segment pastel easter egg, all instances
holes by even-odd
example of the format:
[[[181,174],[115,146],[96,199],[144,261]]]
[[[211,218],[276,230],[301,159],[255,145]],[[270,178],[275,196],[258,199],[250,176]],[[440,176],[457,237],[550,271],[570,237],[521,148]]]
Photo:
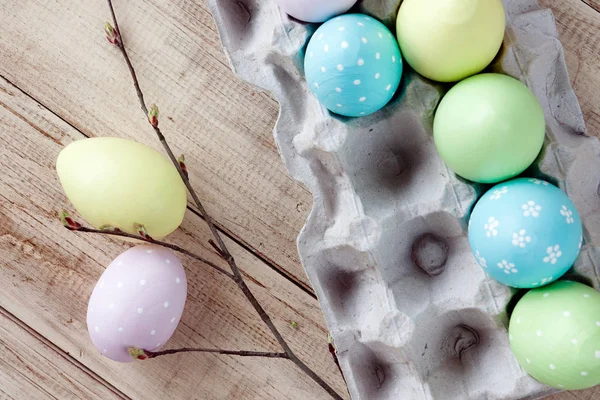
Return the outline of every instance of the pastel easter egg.
[[[325,1],[321,0],[274,0],[284,12],[299,20],[307,22],[323,22],[335,16],[343,13],[349,10],[356,2],[356,0],[329,0]]]
[[[543,110],[534,94],[518,80],[502,74],[481,74],[466,79],[458,83],[444,96],[437,109],[434,121],[434,141],[439,154],[449,167],[457,174],[472,181],[486,183],[494,183],[515,177],[531,165],[538,155],[542,147],[545,135],[545,122]]]
[[[536,179],[520,178],[496,185],[491,189],[478,201],[473,210],[469,222],[468,236],[471,249],[479,265],[493,278],[506,285],[519,288],[531,288],[547,284],[559,278],[573,265],[579,253],[582,243],[582,224],[576,207],[562,191],[549,183]]]
[[[571,390],[585,389],[600,384],[600,293],[592,288],[577,282],[567,281],[559,281],[545,287],[529,291],[517,304],[511,316],[509,328],[509,339],[512,350],[522,368],[529,374],[540,382],[560,389]]]
[[[186,274],[179,259],[169,249],[152,245],[141,245],[132,248],[119,255],[107,268],[94,288],[88,304],[87,321],[88,329],[92,342],[101,354],[115,361],[130,362],[135,360],[128,353],[129,346],[151,351],[155,351],[165,344],[174,333],[183,312],[187,294]]]
[[[402,73],[402,60],[398,46],[389,30],[380,22],[368,16],[360,14],[351,14],[338,17],[328,21],[319,27],[310,40],[305,55],[305,70],[307,83],[320,102],[329,110],[340,115],[355,117],[368,115],[384,107],[393,96],[399,84]]]
[[[152,238],[159,239],[174,231],[182,222],[187,204],[186,189],[182,180],[177,171],[170,161],[151,148],[137,142],[125,139],[104,137],[79,140],[70,144],[61,151],[58,157],[56,167],[61,184],[67,196],[76,209],[87,222],[97,228],[103,225],[110,225],[132,234],[136,234],[135,224],[143,224]]]
[[[495,57],[502,43],[505,29],[505,15],[501,0],[404,0],[400,7],[397,18],[397,35],[401,50],[407,62],[420,74],[435,81],[446,82],[458,81],[483,70]]]

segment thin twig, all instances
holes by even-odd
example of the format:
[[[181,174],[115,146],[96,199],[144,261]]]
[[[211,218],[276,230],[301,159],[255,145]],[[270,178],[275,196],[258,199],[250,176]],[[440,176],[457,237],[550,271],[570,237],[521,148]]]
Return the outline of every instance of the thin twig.
[[[222,258],[224,257],[224,253],[222,251],[212,239],[209,239],[209,244],[214,248],[218,255]]]
[[[121,231],[115,231],[101,230],[85,227],[81,227],[76,229],[69,229],[74,231],[88,233],[130,238],[165,247],[195,259],[207,265],[231,279],[235,277],[230,273],[212,262],[181,247],[170,243],[160,241],[150,238],[150,239],[137,235],[131,234]]]
[[[268,352],[243,351],[225,350],[217,349],[195,348],[181,348],[179,349],[172,349],[155,352],[144,351],[148,358],[155,358],[161,356],[185,352],[219,353],[218,354],[238,356],[247,357],[256,357],[275,358],[279,358],[288,359],[288,355],[286,353]]]
[[[296,356],[275,326],[270,317],[263,308],[247,286],[237,265],[233,257],[226,246],[212,218],[206,211],[193,188],[192,187],[187,174],[182,170],[179,163],[168,144],[157,123],[152,125],[158,138],[176,169],[179,173],[199,212],[204,218],[221,252],[221,256],[229,265],[232,271],[234,280],[260,317],[265,324],[267,326],[290,360],[317,383],[335,399],[343,399],[339,394]],[[148,110],[134,69],[126,51],[124,41],[122,37],[115,44],[120,50],[128,66],[139,101],[146,118],[148,115]],[[113,22],[117,32],[122,32],[119,28],[113,5],[111,0],[107,0],[110,10]]]
[[[208,216],[190,182],[186,173],[182,170],[179,162],[172,151],[158,125],[158,124],[152,126],[159,140],[163,146],[169,158],[179,173],[188,191],[192,197],[199,211],[211,228],[213,235],[218,235],[212,219]],[[120,30],[112,3],[112,0],[107,0],[111,14],[113,22],[119,36],[119,40],[114,43],[119,48],[128,67],[139,101],[142,110],[147,118],[148,116],[148,109],[145,102],[143,93],[139,84],[138,79],[125,47],[124,40],[120,34]],[[225,246],[220,237],[214,236],[221,247]]]
[[[115,43],[120,50],[121,50],[123,54],[131,75],[136,89],[137,94],[140,100],[140,104],[145,115],[149,114],[143,96],[143,94],[141,90],[133,67],[125,50],[123,41],[120,35],[121,30],[119,28],[113,5],[111,0],[107,0],[109,7],[114,26],[116,29],[119,36],[119,40]]]

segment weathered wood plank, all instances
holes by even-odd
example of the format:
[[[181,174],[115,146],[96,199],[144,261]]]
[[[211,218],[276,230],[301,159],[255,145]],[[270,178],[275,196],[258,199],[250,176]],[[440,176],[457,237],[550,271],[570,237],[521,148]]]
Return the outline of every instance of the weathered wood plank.
[[[598,12],[600,12],[600,2],[597,0],[580,0],[584,3],[590,7],[594,10]]]
[[[552,396],[547,397],[546,400],[595,400],[600,398],[600,387],[596,387],[590,389],[578,391],[565,392]]]
[[[154,0],[115,1],[125,40],[148,101],[157,103],[162,111],[161,126],[177,152],[185,153],[192,176],[208,211],[228,232],[277,266],[285,275],[309,288],[309,283],[299,262],[295,241],[313,201],[309,192],[287,175],[272,138],[272,131],[278,112],[278,105],[268,94],[258,92],[232,75],[222,52],[214,22],[203,2],[188,0],[169,2]],[[25,2],[8,0],[0,3],[0,23],[5,39],[0,44],[0,74],[37,99],[50,109],[89,136],[118,136],[132,138],[159,148],[140,110],[126,67],[118,51],[105,40],[102,26],[109,14],[105,0],[34,0]]]
[[[269,134],[276,115],[276,105],[267,95],[253,91],[230,76],[219,48],[213,23],[203,5],[188,1],[167,4],[139,1],[116,4],[123,21],[123,29],[149,100],[159,102],[163,111],[163,124],[177,147],[185,152],[202,197],[209,199],[208,209],[234,233],[300,281],[305,278],[298,266],[294,241],[311,202],[308,193],[286,177]],[[161,395],[209,398],[216,393],[233,398],[274,397],[282,395],[280,385],[292,382],[263,373],[264,362],[238,364],[236,360],[192,356],[161,362],[163,372],[152,366],[118,366],[97,358],[86,337],[84,308],[92,285],[106,263],[124,247],[109,241],[79,237],[56,228],[54,210],[67,203],[56,187],[44,188],[46,184],[56,184],[48,171],[40,179],[26,172],[29,168],[52,171],[57,146],[70,142],[69,127],[44,110],[32,106],[25,119],[1,113],[2,136],[10,132],[4,127],[9,117],[15,126],[11,132],[15,137],[33,129],[40,139],[10,140],[13,152],[23,160],[11,160],[11,186],[25,191],[10,192],[16,207],[1,208],[0,221],[10,224],[0,229],[0,254],[6,263],[14,264],[16,277],[2,282],[13,285],[10,304],[21,311],[30,324],[44,327],[44,333],[62,348],[84,359],[124,386],[137,386],[140,375],[145,383],[166,372],[160,383],[168,381],[172,374],[179,375],[163,389],[128,389],[133,396]],[[7,1],[0,4],[0,19],[6,39],[0,45],[0,71],[86,134],[129,136],[158,147],[138,110],[121,58],[101,38],[101,25],[107,13],[101,0],[87,4],[40,0],[28,2]],[[259,323],[240,329],[254,318],[251,310],[242,308],[241,314],[232,313],[243,300],[229,298],[236,288],[213,283],[218,279],[203,270],[195,272],[194,302],[206,302],[190,314],[189,309],[173,344],[255,345],[257,350],[273,345]],[[580,0],[544,0],[555,11],[572,78],[592,134],[600,132],[598,38],[598,18]],[[299,306],[292,299],[303,297],[264,270],[265,277],[252,287],[268,298],[270,307],[286,301],[304,315],[313,315],[315,304],[308,300]],[[302,336],[293,346],[298,350],[321,340],[320,334],[302,331],[314,318],[300,319],[291,311],[276,318],[287,334]],[[174,239],[191,246],[207,239],[187,225]],[[562,395],[566,399],[590,399],[599,394],[593,390]],[[286,318],[294,318],[301,328],[297,331],[286,327]],[[250,332],[256,341],[250,343],[238,337]],[[241,260],[249,259],[250,267],[260,264],[254,258],[237,256]],[[196,338],[203,326],[211,326],[211,330]],[[64,323],[72,318],[78,328],[70,328]],[[271,382],[280,389],[259,389]],[[303,359],[313,358],[311,350],[304,350]],[[24,112],[7,99],[12,111]],[[37,148],[48,145],[50,156]],[[285,375],[290,371],[273,364]],[[294,387],[284,397],[296,395]],[[218,392],[210,385],[224,387]],[[596,0],[585,1],[594,7]]]
[[[539,0],[541,4],[551,8],[555,16],[561,41],[565,49],[565,54],[572,85],[578,97],[588,127],[589,133],[600,137],[600,12],[598,12],[581,0]],[[593,0],[586,1],[600,10],[600,2]]]
[[[57,154],[64,145],[82,137],[79,133],[4,80],[0,80],[0,168],[0,281],[4,282],[0,305],[131,398],[276,399],[328,398],[326,394],[287,360],[247,359],[200,354],[182,355],[124,365],[115,363],[99,355],[88,338],[85,320],[86,305],[93,286],[106,265],[129,245],[104,237],[98,237],[66,231],[57,219],[57,210],[68,205],[55,175],[54,164]],[[188,300],[181,323],[167,347],[195,346],[274,351],[277,345],[254,311],[234,284],[211,270],[183,257],[188,275]],[[327,332],[316,300],[228,239],[227,243],[248,278],[250,286],[298,355],[340,392],[344,393],[344,384],[327,350]],[[189,211],[181,228],[167,239],[200,253],[217,263],[221,262],[206,243],[209,237],[202,221]],[[297,323],[297,329],[290,326],[291,320]]]
[[[40,399],[44,398],[71,399],[127,399],[124,395],[109,385],[92,372],[84,368],[71,357],[46,340],[13,316],[0,307],[0,393],[8,398],[23,399]]]

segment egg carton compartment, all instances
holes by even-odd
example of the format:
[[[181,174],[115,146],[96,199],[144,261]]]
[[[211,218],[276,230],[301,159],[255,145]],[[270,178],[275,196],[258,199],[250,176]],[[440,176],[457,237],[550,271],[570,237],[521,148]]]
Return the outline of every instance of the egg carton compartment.
[[[452,85],[432,82],[415,74],[405,62],[401,85],[391,102],[380,111],[362,118],[348,118],[330,113],[318,103],[304,80],[303,61],[307,43],[318,24],[304,24],[283,14],[272,0],[242,0],[231,2],[208,0],[233,71],[246,81],[273,94],[282,108],[273,134],[289,174],[306,185],[313,194],[314,206],[298,239],[300,257],[319,300],[334,341],[351,396],[355,399],[459,400],[474,399],[533,399],[555,392],[525,374],[510,351],[507,328],[509,314],[522,291],[513,290],[487,277],[475,260],[469,248],[466,233],[470,212],[477,199],[491,186],[467,182],[451,172],[437,154],[431,135],[435,106]],[[600,197],[599,193],[600,142],[587,134],[579,105],[570,85],[562,48],[551,11],[540,8],[534,0],[503,0],[508,25],[500,53],[487,71],[504,73],[522,80],[535,94],[543,107],[546,120],[545,146],[534,164],[523,175],[550,181],[565,191],[576,205],[584,225],[584,247],[569,276],[600,289]],[[402,0],[361,0],[350,12],[362,12],[378,19],[394,32],[395,15]]]
[[[315,262],[319,264],[317,270],[318,280],[324,282],[322,294],[320,301],[333,311],[331,325],[332,329],[344,330],[348,327],[353,327],[360,331],[369,331],[375,329],[379,324],[381,319],[380,314],[382,309],[386,308],[386,286],[377,269],[365,253],[358,252],[350,247],[340,247],[324,250],[321,257]]]
[[[389,109],[358,120],[346,120],[356,132],[348,136],[344,144],[340,147],[338,154],[342,167],[348,175],[357,195],[362,199],[366,214],[375,218],[383,218],[387,215],[396,214],[399,210],[414,215],[429,209],[435,210],[440,202],[449,203],[454,200],[454,192],[447,192],[448,172],[442,160],[438,157],[431,134],[433,119],[433,112],[443,93],[441,88],[437,88],[423,81],[412,71],[407,71],[396,98],[388,105]],[[397,135],[400,128],[404,134]],[[469,196],[463,193],[460,197]]]
[[[494,315],[487,310],[475,307],[444,310],[433,307],[415,318],[415,329],[410,344],[405,348],[414,363],[422,382],[429,388],[432,398],[466,399],[511,398],[517,393],[544,391],[543,385],[530,379],[523,374],[509,347],[508,336],[504,331],[504,325],[508,322],[505,313]]]
[[[398,349],[379,344],[366,344],[356,341],[353,346],[348,352],[348,357],[340,361],[342,368],[351,371],[350,375],[346,377],[350,391],[354,393],[358,393],[361,398],[375,399],[380,398],[403,398],[408,395],[414,398],[425,395],[425,388],[421,385],[413,365]]]
[[[488,278],[482,268],[478,266],[471,253],[466,235],[465,223],[448,212],[439,211],[405,221],[398,217],[394,217],[381,221],[383,232],[374,253],[383,278],[393,297],[398,310],[412,317],[425,313],[431,308],[449,309],[479,305],[486,308],[488,312],[496,314],[503,310],[509,301],[513,290]]]

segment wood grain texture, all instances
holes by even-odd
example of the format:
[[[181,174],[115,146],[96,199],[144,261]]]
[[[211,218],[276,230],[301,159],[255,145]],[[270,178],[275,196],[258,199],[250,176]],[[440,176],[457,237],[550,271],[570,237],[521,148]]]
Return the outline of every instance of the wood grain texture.
[[[581,106],[588,129],[588,134],[600,137],[600,13],[585,2],[580,0],[539,0],[539,3],[552,9],[555,17],[561,41],[565,50],[565,56],[572,84]],[[600,2],[594,0],[586,2],[598,6]]]
[[[597,0],[582,0],[583,4],[584,3],[593,9],[598,12],[600,12],[600,2]]]
[[[311,194],[286,173],[272,137],[272,130],[278,114],[278,105],[268,94],[258,92],[233,76],[221,49],[214,21],[203,3],[196,0],[132,0],[115,2],[124,38],[148,102],[156,102],[161,110],[161,128],[177,153],[185,153],[191,176],[207,210],[225,231],[274,264],[286,276],[311,290],[306,276],[299,262],[295,240],[312,205]],[[119,53],[104,37],[102,26],[109,14],[104,0],[81,1],[77,0],[4,0],[0,5],[0,24],[4,36],[11,39],[0,42],[0,74],[25,91],[88,136],[115,136],[132,138],[156,148],[160,147],[141,112],[125,65]]]
[[[118,364],[100,356],[89,340],[85,320],[86,305],[92,289],[105,266],[129,245],[116,240],[66,231],[57,219],[57,210],[68,203],[55,176],[54,162],[62,146],[82,137],[79,133],[4,80],[0,81],[0,169],[3,173],[0,186],[0,278],[4,285],[0,305],[129,397],[136,398],[261,399],[282,399],[328,398],[326,393],[288,361],[241,358],[201,354],[186,354],[130,364]],[[186,258],[182,258],[188,274],[188,298],[182,321],[167,347],[214,347],[263,351],[278,351],[276,343],[251,307],[235,285],[212,270]],[[251,289],[261,302],[298,356],[341,393],[345,391],[343,381],[327,349],[327,334],[317,301],[228,239],[227,243],[247,278]],[[222,262],[207,243],[209,236],[203,222],[189,211],[180,229],[167,239],[197,252],[217,263]],[[290,322],[296,322],[297,328],[290,327]]]
[[[320,389],[284,360],[256,360],[208,355],[184,355],[123,366],[100,357],[89,341],[85,321],[85,306],[94,284],[106,265],[128,246],[118,241],[66,232],[56,219],[58,209],[68,205],[54,175],[54,161],[61,147],[84,136],[116,136],[132,138],[161,150],[141,113],[125,67],[117,51],[103,38],[102,24],[109,15],[104,0],[77,1],[73,0],[0,1],[0,73],[18,87],[0,78],[0,279],[4,284],[0,305],[40,334],[27,339],[14,328],[21,343],[11,342],[17,354],[50,382],[41,392],[27,367],[6,369],[0,364],[0,399],[21,398],[12,388],[22,384],[33,398],[66,398],[71,392],[80,398],[108,398],[119,391],[133,398],[262,399],[327,398]],[[161,106],[161,125],[177,152],[185,153],[193,182],[209,211],[233,239],[227,241],[256,294],[299,356],[344,395],[343,383],[326,349],[326,330],[316,301],[284,276],[308,290],[309,284],[298,261],[295,240],[311,206],[310,194],[286,174],[271,135],[279,107],[271,97],[238,80],[229,70],[213,21],[204,4],[195,0],[115,0],[124,36],[148,101]],[[253,350],[277,350],[276,344],[234,285],[189,259],[183,259],[188,271],[189,295],[182,322],[168,346],[215,346]],[[600,17],[598,0],[541,0],[555,12],[573,85],[580,101],[591,134],[600,135]],[[168,239],[219,261],[206,244],[208,235],[198,217],[189,212],[181,229]],[[600,398],[600,388],[552,396],[551,400],[588,400]],[[73,358],[74,364],[46,354],[48,341]],[[105,379],[105,384],[85,381],[75,364]],[[78,379],[82,387],[68,386],[61,378]],[[0,346],[4,344],[5,323],[0,319]],[[10,359],[0,353],[0,363]]]
[[[596,400],[600,398],[600,388],[597,387],[585,390],[567,392],[563,392],[559,394],[547,397],[545,400]]]
[[[0,307],[0,398],[29,399],[33,400],[50,398],[61,399],[79,399],[102,400],[123,399],[127,398],[93,373],[87,370],[65,353],[41,337],[37,333]]]

